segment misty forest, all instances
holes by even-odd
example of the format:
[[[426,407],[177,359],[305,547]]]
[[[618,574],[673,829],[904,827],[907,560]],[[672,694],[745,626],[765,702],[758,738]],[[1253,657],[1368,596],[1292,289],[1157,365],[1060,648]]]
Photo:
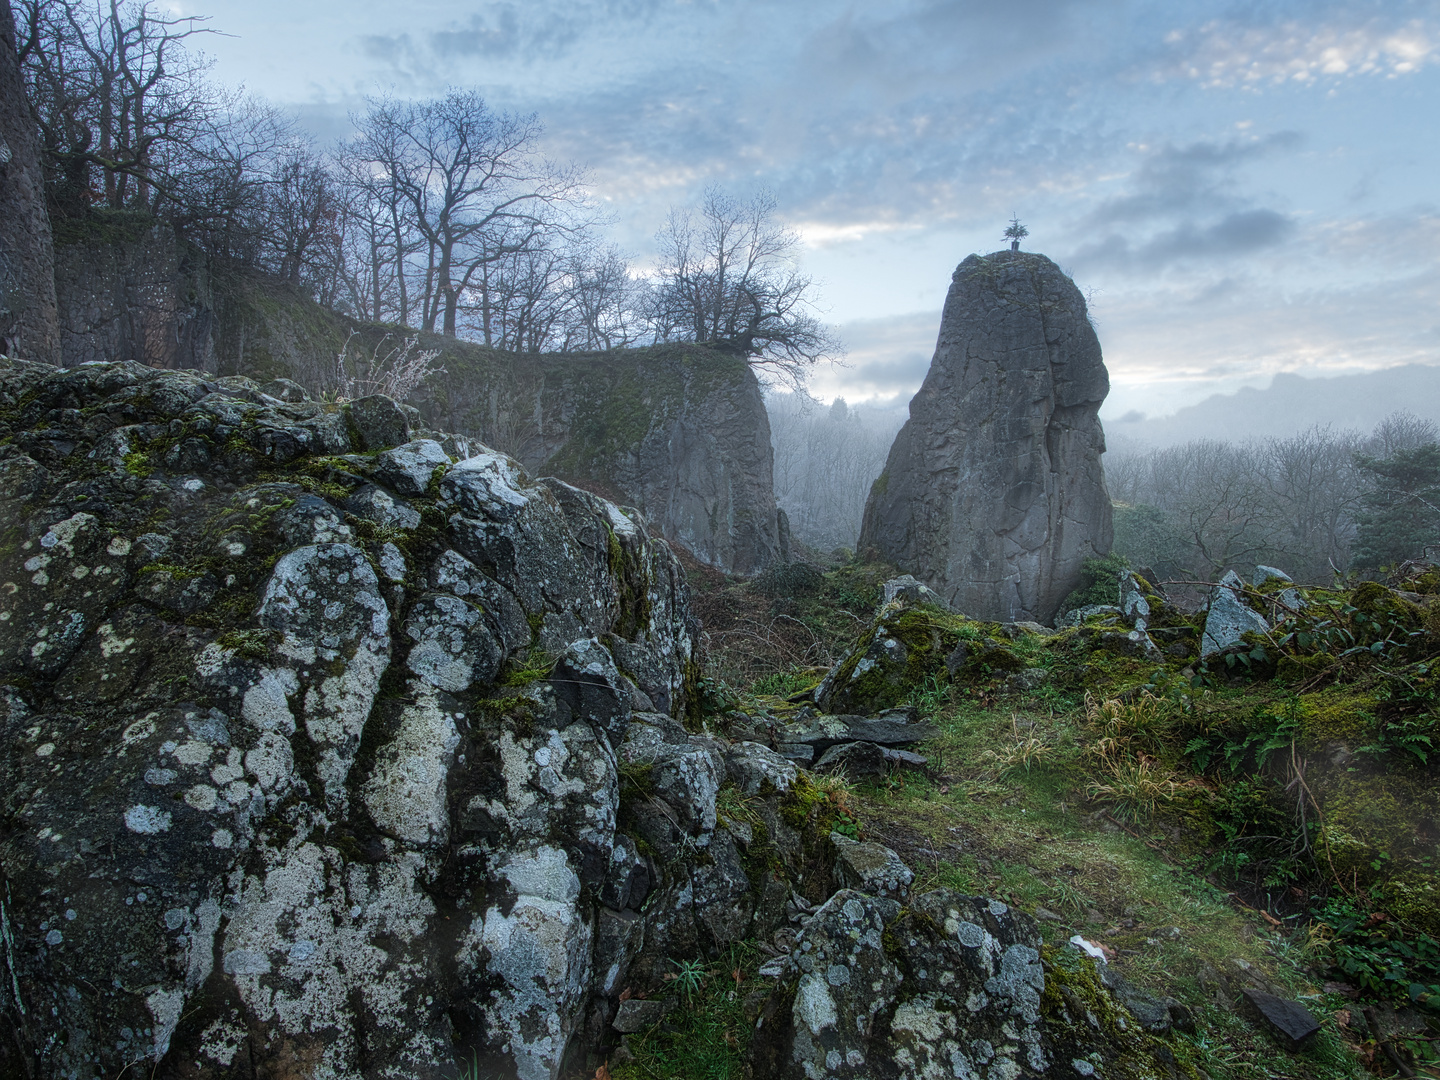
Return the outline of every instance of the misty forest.
[[[720,166],[697,152],[632,177],[692,98],[631,101],[586,120],[586,61],[521,109],[538,56],[639,64],[665,28],[721,33],[701,5],[642,4],[631,57],[586,54],[588,7],[545,22],[495,3],[441,34],[362,35],[342,62],[393,74],[324,111],[268,83],[221,18],[147,0],[4,0],[0,49],[0,1080],[283,1078],[298,1080],[994,1080],[1440,1077],[1440,411],[1428,386],[1435,343],[1375,317],[1326,365],[1274,367],[1287,335],[1304,356],[1353,314],[1315,271],[1279,299],[1261,287],[1279,258],[1365,269],[1337,224],[1309,256],[1306,214],[1243,201],[1234,170],[1302,150],[1309,136],[1235,123],[1228,142],[1127,144],[1133,188],[1084,209],[1064,202],[1083,181],[1034,137],[1037,179],[988,141],[996,172],[944,179],[917,156],[913,222],[881,206],[865,229],[852,202],[905,170],[842,183],[868,138],[979,139],[912,109],[952,84],[916,60],[843,155],[777,173],[774,138]],[[1300,21],[1254,22],[1215,45],[1232,12],[1162,38],[1135,13],[1136,57],[1193,41],[1194,58],[1148,78],[1287,103],[1334,79],[1428,79],[1428,14],[1391,26],[1386,5],[1315,35],[1318,60],[1264,66],[1306,37]],[[886,23],[863,5],[834,22],[865,39],[835,53],[818,33],[767,105],[795,124],[780,141],[819,155],[834,88],[900,39],[1005,41],[1012,18],[941,3]],[[1035,43],[1071,58],[1103,20],[1056,3]],[[289,15],[234,5],[228,15],[290,57]],[[1002,114],[1026,95],[1002,81],[963,100]],[[340,43],[378,16],[314,7]],[[1192,297],[1185,269],[1224,256],[1236,262]],[[472,53],[503,74],[433,81]],[[752,120],[706,113],[706,141]],[[1213,224],[1166,226],[1174,206]],[[309,36],[319,81],[330,44]],[[1035,250],[1042,219],[1059,256]]]

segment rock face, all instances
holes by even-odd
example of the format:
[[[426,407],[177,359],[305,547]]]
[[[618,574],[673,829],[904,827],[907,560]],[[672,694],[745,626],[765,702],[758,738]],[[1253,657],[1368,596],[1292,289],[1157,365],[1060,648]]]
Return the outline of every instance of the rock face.
[[[413,427],[405,410],[372,401],[362,409],[268,398],[251,381],[109,363],[70,368],[0,363],[0,657],[5,837],[0,845],[6,948],[0,956],[0,1074],[33,1076],[118,1075],[135,1066],[167,1076],[291,1075],[451,1077],[462,1046],[495,1075],[555,1078],[595,995],[629,966],[650,872],[618,825],[618,753],[656,725],[676,745],[665,759],[695,836],[715,833],[714,797],[725,761],[683,732],[696,638],[680,564],[639,515],[557,481],[532,482],[514,460],[481,447],[456,463],[439,436]],[[366,429],[408,442],[357,454]]]
[[[1097,414],[1110,384],[1080,290],[1047,257],[1027,253],[1003,252],[967,258],[953,274],[932,365],[867,502],[859,544],[921,579],[959,611],[977,619],[1051,621],[1065,596],[1079,584],[1082,560],[1110,551],[1113,518],[1100,460],[1105,442]]]
[[[788,559],[788,525],[783,532],[773,491],[773,455],[768,417],[757,380],[742,357],[705,346],[669,345],[591,354],[510,354],[447,342],[446,371],[416,400],[435,426],[467,432],[514,455],[535,475],[554,475],[637,506],[670,542],[683,546],[702,563],[747,577]]]
[[[16,31],[9,3],[0,12],[0,354],[27,355],[53,362],[59,358],[52,235],[46,208],[45,182],[33,120],[16,48]]]
[[[799,1080],[883,1077],[910,1080],[944,1077],[1108,1076],[1122,1057],[1125,1075],[1153,1080],[1186,1074],[1173,1067],[1174,1055],[1159,1041],[1141,1032],[1105,992],[1090,961],[1052,949],[1047,957],[1033,920],[1000,902],[940,889],[913,898],[904,910],[896,901],[846,889],[836,893],[802,928],[798,949],[776,970],[781,989],[771,999],[789,1007],[763,1019],[752,1048],[754,1075]]]

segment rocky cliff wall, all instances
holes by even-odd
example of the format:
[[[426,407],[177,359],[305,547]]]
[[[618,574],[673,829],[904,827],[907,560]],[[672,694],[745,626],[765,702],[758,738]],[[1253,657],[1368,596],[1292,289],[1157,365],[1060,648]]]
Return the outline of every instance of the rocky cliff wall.
[[[56,229],[56,278],[63,363],[68,366],[95,361],[131,361],[169,369],[190,368],[221,375],[247,375],[261,380],[288,376],[314,388],[345,344],[353,321],[327,310],[300,291],[245,267],[217,266],[177,236],[173,228],[150,217],[126,212],[97,212],[83,221],[60,220]]]
[[[667,539],[684,547],[704,564],[747,577],[787,558],[774,499],[769,421],[757,381],[746,363],[731,352],[680,345],[584,354],[508,354],[434,335],[422,335],[421,347],[441,350],[440,374],[414,399],[434,425],[469,435],[514,455],[536,475],[556,475],[639,508]],[[290,378],[315,391],[327,385],[353,328],[361,332],[352,347],[389,350],[410,333],[402,328],[359,325],[285,285],[245,268],[214,267],[164,226],[142,217],[101,216],[60,230],[56,273],[65,364],[117,360],[259,379]]]
[[[468,433],[512,453],[535,474],[560,476],[637,506],[668,540],[683,546],[701,562],[735,574],[750,576],[785,558],[773,490],[773,456],[768,419],[759,385],[747,362],[730,352],[695,345],[670,345],[579,354],[508,354],[431,338],[425,344],[443,349],[446,374],[431,381],[414,400],[434,425]]]
[[[1064,597],[1078,585],[1084,559],[1109,552],[1112,539],[1111,507],[1100,462],[1105,440],[1097,414],[1109,387],[1100,347],[1078,288],[1051,260],[1037,254],[1000,252],[967,258],[954,273],[931,366],[867,502],[859,546],[913,573],[965,614],[984,619],[1051,621]]]

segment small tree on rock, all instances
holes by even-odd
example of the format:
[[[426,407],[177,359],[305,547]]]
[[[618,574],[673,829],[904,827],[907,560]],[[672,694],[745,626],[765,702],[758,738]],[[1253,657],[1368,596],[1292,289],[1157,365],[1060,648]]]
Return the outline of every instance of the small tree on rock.
[[[1004,232],[1004,238],[1011,241],[1011,251],[1018,251],[1020,241],[1029,235],[1029,230],[1019,221],[1018,216],[1012,215],[1011,222]]]

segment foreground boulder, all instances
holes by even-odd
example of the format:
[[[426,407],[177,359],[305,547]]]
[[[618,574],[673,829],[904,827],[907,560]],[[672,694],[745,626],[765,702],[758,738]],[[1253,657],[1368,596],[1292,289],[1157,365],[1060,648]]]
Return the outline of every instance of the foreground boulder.
[[[472,1052],[483,1073],[543,1080],[557,1076],[594,999],[615,985],[633,956],[652,869],[620,832],[620,752],[658,724],[655,746],[678,742],[694,676],[695,633],[680,565],[639,515],[557,481],[532,481],[512,459],[480,447],[456,462],[457,442],[418,428],[413,412],[372,400],[363,408],[270,398],[249,381],[107,363],[70,369],[0,363],[0,657],[5,835],[0,847],[6,947],[0,955],[0,1074],[48,1078],[90,1075],[448,1077]],[[689,835],[698,842],[713,833],[722,755],[682,744],[661,753]]]
[[[1111,550],[1113,516],[1100,461],[1106,445],[1097,415],[1110,384],[1080,290],[1051,260],[1036,254],[1003,252],[967,258],[954,273],[931,366],[867,501],[858,548],[909,571],[968,616],[991,620],[1051,622],[1064,598],[1080,583],[1083,561]]]
[[[896,902],[847,889],[836,893],[805,925],[795,952],[774,971],[779,981],[752,1045],[754,1075],[802,1080],[881,1077],[916,1080],[938,1077],[1108,1076],[1118,1067],[1124,1076],[1153,1079],[1195,1075],[1180,1066],[1165,1043],[1147,1034],[1097,979],[1093,963],[1072,950],[1045,949],[1033,920],[1000,902],[940,889],[915,897],[905,909]]]

